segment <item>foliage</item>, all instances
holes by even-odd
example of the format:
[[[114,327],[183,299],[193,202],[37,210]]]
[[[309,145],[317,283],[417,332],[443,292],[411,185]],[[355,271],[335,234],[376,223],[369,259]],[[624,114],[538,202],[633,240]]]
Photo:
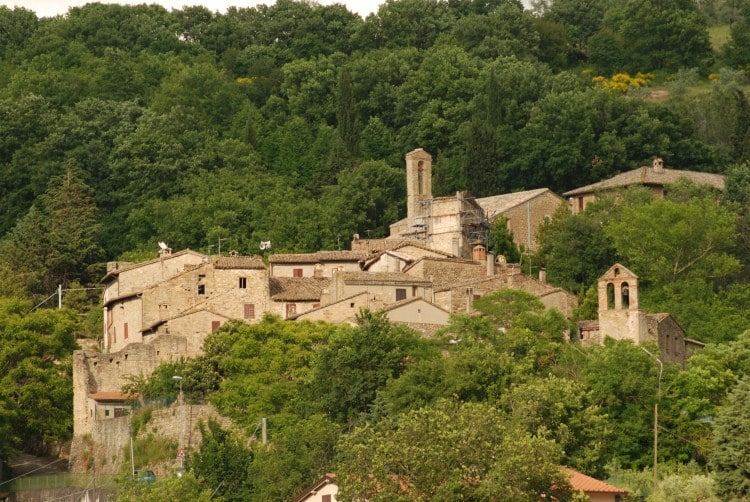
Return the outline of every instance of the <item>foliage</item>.
[[[1,299],[0,305],[0,381],[0,428],[5,432],[0,440],[0,454],[7,455],[12,447],[42,454],[53,452],[72,436],[72,351],[77,348],[74,336],[77,324],[75,314],[67,310],[39,310],[29,313],[30,304],[17,300]]]
[[[220,501],[225,499],[213,497],[212,488],[204,488],[200,481],[190,471],[179,477],[173,476],[158,479],[153,483],[147,483],[129,482],[120,486],[115,501],[120,502],[133,502],[137,501],[150,502],[157,502],[172,498],[183,500],[190,500],[198,502],[206,502],[214,500]]]
[[[560,453],[559,447],[553,442],[518,429],[495,408],[485,403],[460,403],[449,400],[440,400],[433,405],[403,415],[394,421],[386,420],[378,424],[359,427],[345,437],[340,446],[340,462],[337,469],[341,500],[355,500],[365,498],[372,500],[415,500],[493,498],[512,500],[536,500],[544,496],[566,497],[570,495],[569,486],[557,463]]]
[[[411,358],[423,357],[430,347],[415,333],[409,329],[389,322],[383,314],[362,311],[358,316],[355,329],[341,327],[318,352],[310,383],[322,410],[334,421],[343,424],[353,422],[360,413],[367,412],[375,399],[378,390],[384,387],[388,380],[398,378],[406,369]]]
[[[747,400],[750,396],[750,381],[746,378],[742,378],[737,384],[729,395],[726,407],[717,416],[714,424],[716,445],[711,460],[716,482],[715,486],[716,494],[723,500],[741,500],[747,498],[750,493],[750,474],[745,461],[737,461],[747,457],[747,447],[750,442],[748,424]]]
[[[133,455],[135,468],[141,470],[157,464],[161,462],[175,458],[178,450],[177,442],[172,439],[160,436],[156,436],[152,433],[148,433],[139,437],[133,439]],[[130,445],[123,446],[123,458],[129,458],[129,451]],[[130,467],[129,463],[123,463],[122,468],[128,468],[125,470],[130,471]]]
[[[248,500],[251,492],[248,476],[248,468],[252,461],[253,455],[238,437],[225,430],[215,420],[209,420],[208,423],[200,423],[202,441],[200,449],[192,454],[186,464],[186,468],[200,480],[202,485],[228,500]]]
[[[618,73],[613,75],[608,79],[602,76],[597,76],[593,78],[594,85],[599,86],[610,91],[624,93],[631,89],[635,89],[647,86],[653,78],[653,74],[646,74],[639,72],[633,77],[626,73]]]

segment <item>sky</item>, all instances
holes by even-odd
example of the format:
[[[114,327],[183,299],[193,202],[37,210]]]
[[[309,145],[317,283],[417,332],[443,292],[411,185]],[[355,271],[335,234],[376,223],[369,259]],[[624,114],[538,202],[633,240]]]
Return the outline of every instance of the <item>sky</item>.
[[[213,11],[225,12],[227,7],[234,6],[239,8],[250,7],[260,4],[274,4],[274,0],[131,0],[98,0],[99,3],[140,4],[159,4],[168,9],[180,9],[186,5],[202,5]],[[36,12],[38,17],[49,17],[64,13],[72,6],[82,6],[92,0],[0,0],[0,4],[11,8],[16,7],[22,7]],[[386,0],[317,0],[318,4],[327,5],[338,3],[345,4],[349,10],[365,17],[372,12],[376,12],[378,6]]]

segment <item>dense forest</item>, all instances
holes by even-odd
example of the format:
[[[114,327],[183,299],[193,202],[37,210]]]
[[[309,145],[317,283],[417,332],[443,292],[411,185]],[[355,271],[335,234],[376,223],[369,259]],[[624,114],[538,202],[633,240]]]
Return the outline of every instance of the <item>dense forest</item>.
[[[140,501],[181,493],[191,499],[285,500],[323,472],[337,470],[344,497],[398,500],[538,500],[544,494],[570,499],[558,463],[613,480],[654,501],[745,498],[750,473],[731,459],[748,451],[747,373],[750,356],[750,107],[747,96],[750,58],[750,3],[727,0],[538,0],[528,10],[517,0],[389,0],[365,20],[341,6],[279,0],[274,5],[231,9],[221,15],[198,6],[169,11],[156,5],[123,6],[92,3],[49,19],[24,9],[0,7],[0,455],[2,461],[14,451],[53,452],[71,437],[70,355],[79,336],[98,337],[101,312],[95,292],[108,260],[152,258],[158,241],[211,253],[221,247],[253,255],[260,241],[271,240],[274,253],[346,248],[353,234],[381,238],[406,211],[403,154],[420,146],[435,156],[433,190],[436,196],[466,190],[478,197],[546,186],[560,193],[663,158],[667,167],[727,174],[727,192],[720,194],[691,185],[672,186],[666,200],[654,201],[637,190],[595,203],[579,216],[561,210],[542,228],[538,253],[524,256],[535,267],[545,267],[550,281],[580,295],[580,310],[572,321],[543,310],[532,298],[507,292],[478,303],[479,317],[456,317],[447,332],[428,342],[367,312],[355,328],[266,320],[256,326],[230,325],[209,339],[204,357],[160,370],[138,390],[155,398],[174,391],[170,376],[180,370],[191,400],[211,402],[243,428],[244,435],[207,424],[205,448],[190,458],[188,476],[160,481],[138,495]],[[572,322],[596,317],[595,279],[618,259],[637,273],[643,285],[642,307],[653,312],[670,312],[692,337],[708,344],[683,370],[666,365],[662,375],[650,354],[623,341],[588,350],[562,341]],[[653,404],[661,409],[660,483],[651,485]],[[260,415],[272,422],[271,449],[246,446]],[[67,289],[64,310],[45,310],[59,285]],[[721,45],[708,33],[728,32]],[[407,479],[408,494],[393,475]]]

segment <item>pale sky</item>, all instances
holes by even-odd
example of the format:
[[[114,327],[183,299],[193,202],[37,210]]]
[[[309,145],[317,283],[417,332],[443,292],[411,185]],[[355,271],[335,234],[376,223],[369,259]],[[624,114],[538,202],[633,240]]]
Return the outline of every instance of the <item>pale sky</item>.
[[[168,9],[180,9],[186,5],[202,5],[213,11],[225,12],[227,7],[234,6],[239,8],[252,7],[259,4],[273,4],[275,0],[98,0],[101,4],[159,4]],[[66,13],[69,6],[81,6],[91,2],[86,0],[0,0],[0,4],[11,8],[16,7],[23,7],[36,12],[38,17],[49,17]],[[358,14],[364,18],[369,14],[377,11],[379,5],[386,0],[317,0],[318,4],[327,5],[338,3],[342,3],[351,11]]]

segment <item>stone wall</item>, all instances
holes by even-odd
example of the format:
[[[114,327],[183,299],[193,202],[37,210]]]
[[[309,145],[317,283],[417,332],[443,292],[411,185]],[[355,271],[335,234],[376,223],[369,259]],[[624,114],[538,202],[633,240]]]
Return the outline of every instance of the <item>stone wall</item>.
[[[95,468],[98,474],[117,474],[123,472],[123,465],[128,465],[130,460],[126,450],[130,442],[131,416],[95,421],[91,428],[91,433],[83,436],[75,436],[71,448],[70,471],[76,473],[86,472]],[[200,448],[202,438],[199,425],[213,418],[225,428],[235,427],[230,420],[222,416],[210,405],[175,405],[152,410],[151,419],[142,425],[135,439],[144,438],[150,435],[171,440],[180,447],[184,449],[187,454]],[[177,451],[175,451],[168,461],[156,465],[142,466],[135,466],[136,469],[148,467],[158,475],[166,474],[178,466]]]
[[[547,191],[527,202],[514,207],[503,213],[508,221],[508,228],[513,234],[514,242],[518,245],[522,245],[528,249],[535,250],[537,246],[536,236],[539,228],[544,222],[546,218],[550,218],[563,202],[560,197],[551,192]]]

